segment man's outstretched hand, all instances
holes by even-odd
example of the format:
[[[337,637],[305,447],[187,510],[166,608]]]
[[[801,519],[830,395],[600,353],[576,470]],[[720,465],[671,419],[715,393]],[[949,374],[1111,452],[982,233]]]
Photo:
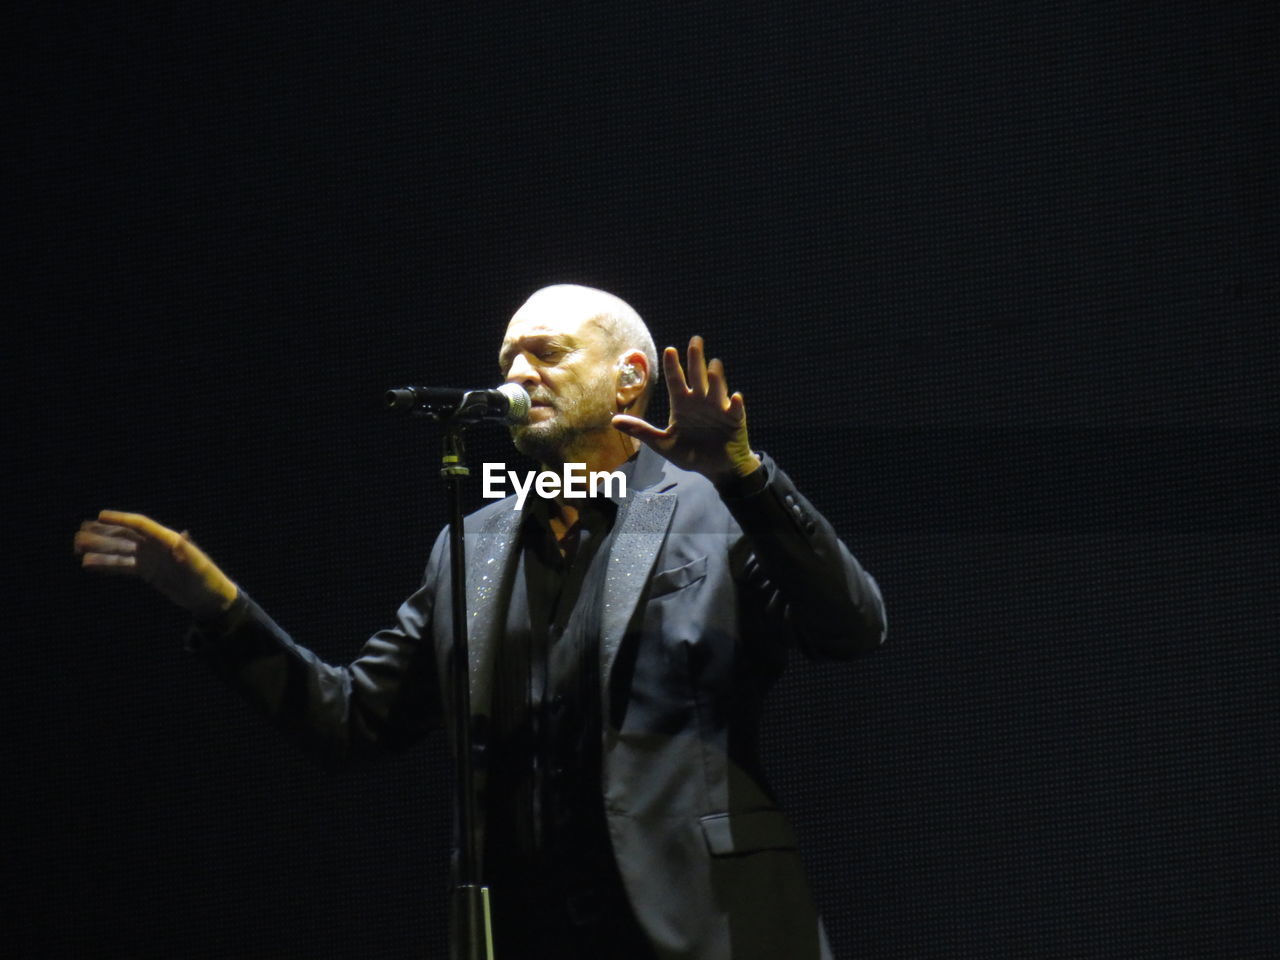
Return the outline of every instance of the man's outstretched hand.
[[[679,467],[699,472],[718,484],[748,475],[760,466],[760,459],[752,452],[747,435],[745,409],[741,393],[729,394],[722,362],[718,358],[706,362],[702,337],[694,336],[690,341],[687,354],[688,376],[682,368],[677,349],[666,347],[662,358],[670,402],[669,424],[662,430],[637,417],[620,414],[613,417],[612,423],[615,428],[645,443]]]
[[[84,569],[109,574],[139,577],[178,605],[198,617],[212,617],[228,609],[238,594],[238,588],[187,535],[168,528],[141,514],[104,510],[93,520],[84,520],[74,539],[74,549]]]

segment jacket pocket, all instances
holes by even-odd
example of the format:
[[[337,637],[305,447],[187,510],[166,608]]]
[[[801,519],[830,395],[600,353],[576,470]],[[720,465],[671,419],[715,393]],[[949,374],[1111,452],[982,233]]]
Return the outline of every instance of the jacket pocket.
[[[709,852],[714,856],[726,856],[775,849],[796,849],[797,843],[793,829],[783,814],[776,810],[761,810],[734,814],[722,813],[700,817],[700,824]]]
[[[706,577],[706,570],[707,560],[705,556],[701,556],[677,568],[656,573],[652,578],[649,594],[650,599],[678,590]]]

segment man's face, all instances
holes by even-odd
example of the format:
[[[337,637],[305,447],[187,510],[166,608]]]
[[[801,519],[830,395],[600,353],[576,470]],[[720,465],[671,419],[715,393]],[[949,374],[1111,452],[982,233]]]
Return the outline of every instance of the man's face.
[[[498,360],[505,380],[523,386],[531,396],[528,423],[511,427],[514,444],[521,452],[542,462],[586,462],[590,450],[605,443],[614,432],[610,422],[615,409],[615,372],[607,335],[592,319],[594,312],[570,298],[545,293],[531,299],[515,313],[506,331]]]

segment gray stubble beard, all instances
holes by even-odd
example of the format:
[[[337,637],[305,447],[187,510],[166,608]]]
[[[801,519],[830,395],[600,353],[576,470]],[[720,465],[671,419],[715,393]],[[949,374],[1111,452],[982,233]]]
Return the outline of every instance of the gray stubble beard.
[[[612,406],[602,403],[600,411],[600,423],[594,427],[567,423],[567,418],[580,411],[573,409],[567,410],[559,406],[553,406],[554,414],[552,419],[546,422],[510,426],[510,434],[517,450],[543,464],[561,464],[575,461],[571,459],[576,442],[594,430],[609,429],[613,411]],[[580,403],[589,399],[583,396]]]

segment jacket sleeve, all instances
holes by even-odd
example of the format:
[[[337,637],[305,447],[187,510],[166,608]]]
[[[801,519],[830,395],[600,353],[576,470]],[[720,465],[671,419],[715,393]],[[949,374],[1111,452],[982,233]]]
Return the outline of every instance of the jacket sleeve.
[[[734,565],[746,587],[764,596],[768,613],[781,617],[794,634],[799,647],[809,656],[845,659],[875,649],[885,640],[887,621],[879,586],[837,536],[832,526],[800,493],[784,472],[767,455],[761,454],[762,467],[735,488],[720,489],[721,497],[744,534],[745,555]]]
[[[187,634],[187,647],[286,734],[323,759],[332,763],[406,748],[439,723],[440,709],[437,669],[431,629],[438,574],[446,540],[443,532],[436,542],[420,588],[401,605],[393,627],[376,632],[365,643],[356,659],[346,665],[331,665],[297,643],[243,592],[217,623],[197,623]]]

